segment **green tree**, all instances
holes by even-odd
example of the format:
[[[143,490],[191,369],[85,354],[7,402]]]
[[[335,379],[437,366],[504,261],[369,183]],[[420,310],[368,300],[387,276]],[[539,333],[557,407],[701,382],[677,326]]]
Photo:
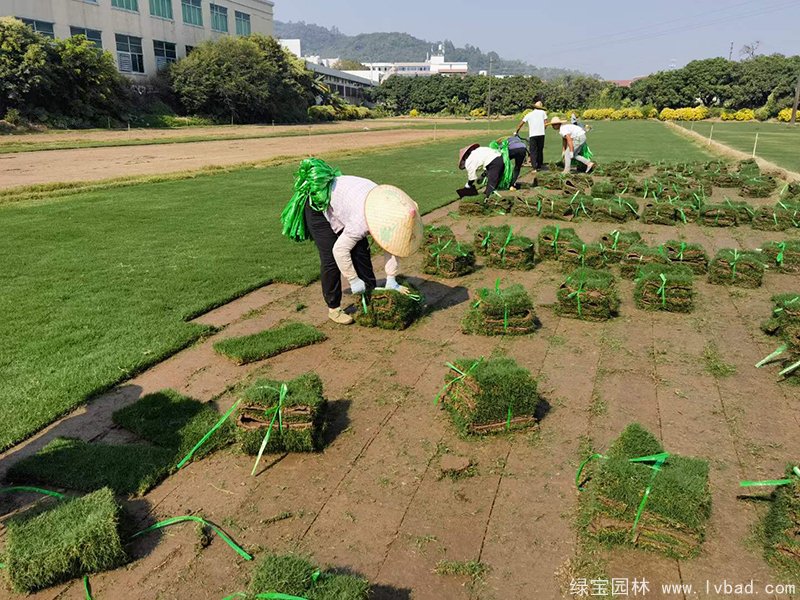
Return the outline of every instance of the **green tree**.
[[[339,59],[333,66],[334,69],[346,71],[363,70],[368,70],[368,67],[356,60],[344,59]]]

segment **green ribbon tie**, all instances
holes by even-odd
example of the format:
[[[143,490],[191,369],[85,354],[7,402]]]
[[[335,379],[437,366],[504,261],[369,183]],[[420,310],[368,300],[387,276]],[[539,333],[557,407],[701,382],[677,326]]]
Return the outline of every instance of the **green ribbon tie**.
[[[458,376],[446,383],[435,399],[434,405],[437,405],[442,397],[453,384],[466,378],[470,373],[476,369],[479,364],[483,361],[483,356],[477,360],[465,371],[460,370],[459,368],[452,363],[446,363],[446,366],[457,373],[458,373]]]
[[[368,314],[368,309],[366,297],[366,294],[361,294],[361,299],[363,314]]]
[[[667,279],[665,275],[661,272],[660,276],[662,283],[658,290],[657,289],[657,294],[660,294],[662,301],[662,307],[666,307],[666,289]]]
[[[509,229],[508,235],[504,243],[500,249],[499,252],[501,259],[502,264],[505,264],[506,253],[507,247],[513,239],[513,230]]]
[[[440,254],[450,246],[453,240],[451,238],[447,243],[442,246],[435,246],[433,251],[431,255],[436,261],[436,265],[437,271],[440,267]]]
[[[253,468],[251,472],[251,476],[255,475],[262,456],[269,442],[275,421],[278,420],[279,431],[283,432],[282,417],[283,404],[288,394],[288,385],[282,382],[280,390],[267,386],[267,388],[279,393],[279,397],[278,404],[274,407],[265,411],[265,417],[272,413],[272,418],[262,442]]]
[[[780,251],[776,258],[776,261],[778,265],[782,265],[784,261],[784,256],[786,248],[786,242],[781,242],[777,244],[777,245],[780,250]]]
[[[614,239],[614,241],[612,245],[612,250],[616,250],[617,248],[620,235],[621,231],[616,230],[611,233],[611,235]]]
[[[135,538],[155,530],[170,526],[178,523],[190,521],[197,522],[209,527],[235,551],[243,558],[248,561],[253,560],[253,557],[237,544],[221,529],[212,523],[200,517],[189,515],[170,518],[156,523],[134,534],[131,539]]]
[[[235,402],[217,422],[201,439],[177,465],[177,469],[181,469],[193,456],[200,447],[216,432],[229,417],[239,404],[241,399]]]
[[[576,298],[578,316],[582,318],[582,305],[581,296],[585,293],[584,288],[584,283],[586,282],[582,279],[579,284],[578,289],[570,293],[567,297],[569,299]]]
[[[679,206],[677,210],[679,211],[682,220],[685,225],[687,222],[687,218],[683,208]]]
[[[732,264],[732,278],[735,279],[737,275],[737,265],[739,260],[741,256],[738,251],[739,250],[734,249],[734,258]]]
[[[88,575],[84,575],[83,580],[83,584],[85,595],[85,600],[93,600],[91,592],[91,588],[90,588]]]
[[[582,246],[580,256],[580,261],[581,267],[585,267],[585,262],[586,244],[582,242]]]
[[[794,466],[792,470],[795,477],[786,479],[776,480],[752,481],[740,481],[740,487],[774,486],[783,486],[795,483],[800,477],[800,466]]]
[[[485,249],[488,249],[488,247],[490,243],[491,236],[491,232],[486,232],[486,236],[482,242],[481,246]]]
[[[681,242],[679,251],[677,255],[677,257],[679,261],[683,261],[684,259],[684,252],[687,247],[687,245],[685,242]]]
[[[555,235],[552,244],[556,257],[558,254],[558,247],[557,243],[560,235],[560,226],[555,226]]]
[[[36,487],[28,486],[13,486],[9,487],[0,488],[0,493],[25,492],[31,492],[49,496],[61,499],[65,498],[64,494],[57,492]]]

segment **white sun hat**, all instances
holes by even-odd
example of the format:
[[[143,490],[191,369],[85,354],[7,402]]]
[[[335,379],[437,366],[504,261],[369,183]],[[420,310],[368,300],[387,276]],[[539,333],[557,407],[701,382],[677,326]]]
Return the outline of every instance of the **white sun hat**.
[[[406,257],[415,253],[421,246],[423,234],[423,226],[418,206],[407,194],[398,188],[390,185],[379,185],[368,194],[365,204],[365,215],[368,228],[376,243],[380,245],[384,250],[395,256]]]

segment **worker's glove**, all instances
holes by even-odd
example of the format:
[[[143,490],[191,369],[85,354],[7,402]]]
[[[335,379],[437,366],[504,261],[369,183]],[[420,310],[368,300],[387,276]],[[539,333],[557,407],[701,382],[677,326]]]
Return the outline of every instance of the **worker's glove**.
[[[386,284],[386,288],[397,291],[407,296],[410,292],[410,289],[402,285],[397,282],[395,277],[391,276],[387,276]]]
[[[353,294],[361,294],[365,293],[366,289],[365,282],[357,277],[356,278],[349,280],[351,292]]]

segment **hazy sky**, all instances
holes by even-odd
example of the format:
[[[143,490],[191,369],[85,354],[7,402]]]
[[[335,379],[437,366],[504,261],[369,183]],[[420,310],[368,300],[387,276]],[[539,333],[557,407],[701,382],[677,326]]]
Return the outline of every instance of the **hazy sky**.
[[[357,0],[334,2],[327,0],[275,0],[275,18],[284,21],[303,21],[329,27],[335,25],[345,34],[400,31],[431,41],[450,39],[458,46],[473,44],[484,51],[495,50],[504,58],[525,60],[533,65],[572,68],[601,75],[610,79],[625,79],[684,64],[693,59],[729,55],[730,43],[734,42],[733,58],[738,58],[742,45],[760,41],[759,53],[800,54],[800,0],[670,0],[663,2],[643,0],[575,0],[563,3],[524,2],[495,2],[483,0],[407,0],[388,2]]]

